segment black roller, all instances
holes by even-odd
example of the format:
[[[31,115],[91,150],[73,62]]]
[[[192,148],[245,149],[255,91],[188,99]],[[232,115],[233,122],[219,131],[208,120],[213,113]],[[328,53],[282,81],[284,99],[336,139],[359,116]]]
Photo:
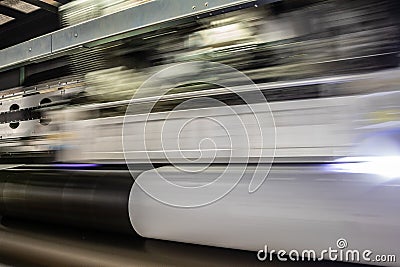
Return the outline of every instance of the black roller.
[[[63,224],[87,228],[92,228],[120,232],[133,232],[128,213],[128,203],[130,190],[134,181],[128,171],[64,170],[47,169],[27,170],[20,170],[7,170],[0,172],[0,214],[4,217],[18,218]]]

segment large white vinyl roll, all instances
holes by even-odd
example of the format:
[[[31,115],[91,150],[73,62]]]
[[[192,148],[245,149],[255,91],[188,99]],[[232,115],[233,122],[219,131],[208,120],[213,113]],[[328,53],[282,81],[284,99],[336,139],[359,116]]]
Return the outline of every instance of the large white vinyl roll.
[[[203,197],[193,191],[169,192],[169,187],[164,187],[159,179],[160,175],[170,182],[183,186],[199,186],[210,183],[221,171],[221,167],[211,167],[200,173],[190,173],[187,166],[185,172],[178,171],[173,167],[165,167],[141,173],[131,191],[129,203],[129,211],[131,222],[135,230],[143,237],[231,248],[255,251],[255,258],[258,251],[267,247],[269,252],[273,250],[315,250],[319,256],[323,250],[331,248],[339,251],[358,250],[361,254],[359,260],[348,260],[361,263],[399,266],[394,263],[380,263],[371,261],[375,255],[395,255],[400,260],[400,185],[399,180],[368,174],[340,173],[332,171],[328,165],[316,165],[307,167],[273,167],[267,179],[256,193],[248,193],[248,187],[253,169],[248,167],[242,179],[232,191],[217,201],[200,207],[184,208],[163,203],[163,196],[167,196],[171,202],[171,194],[175,194],[176,204],[186,198],[190,200]],[[362,253],[367,250],[372,252],[370,262],[364,259]],[[230,168],[227,172],[235,176],[235,168]],[[154,193],[159,197],[157,201],[147,193]],[[327,254],[322,254],[323,258],[330,259]],[[341,257],[344,262],[349,259]],[[147,188],[145,193],[141,188]],[[237,167],[240,172],[242,167]]]

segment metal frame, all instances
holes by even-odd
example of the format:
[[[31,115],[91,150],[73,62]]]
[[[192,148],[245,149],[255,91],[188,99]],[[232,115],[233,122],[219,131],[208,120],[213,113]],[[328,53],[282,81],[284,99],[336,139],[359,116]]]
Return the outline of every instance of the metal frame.
[[[91,47],[113,41],[158,29],[166,27],[166,25],[177,24],[185,19],[195,19],[206,16],[211,16],[221,12],[226,12],[258,5],[279,1],[280,0],[214,0],[210,1],[204,0],[155,0],[113,14],[107,15],[42,36],[2,50],[0,50],[0,72],[32,62],[40,61],[61,55],[69,51],[86,47]]]

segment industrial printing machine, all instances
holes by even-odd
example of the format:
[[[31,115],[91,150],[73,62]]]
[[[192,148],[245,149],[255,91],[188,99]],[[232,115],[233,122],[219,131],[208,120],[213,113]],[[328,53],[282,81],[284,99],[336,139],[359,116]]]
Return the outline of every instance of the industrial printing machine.
[[[257,252],[266,245],[273,250],[322,250],[336,246],[336,241],[345,238],[350,248],[399,258],[400,236],[400,94],[399,43],[400,39],[399,2],[394,0],[375,1],[369,0],[281,0],[203,0],[107,1],[91,1],[77,0],[60,7],[61,29],[0,50],[0,80],[18,81],[0,84],[0,215],[4,218],[14,218],[139,235],[149,238],[252,251]],[[337,260],[366,264],[400,266],[395,262],[383,262],[342,258]]]

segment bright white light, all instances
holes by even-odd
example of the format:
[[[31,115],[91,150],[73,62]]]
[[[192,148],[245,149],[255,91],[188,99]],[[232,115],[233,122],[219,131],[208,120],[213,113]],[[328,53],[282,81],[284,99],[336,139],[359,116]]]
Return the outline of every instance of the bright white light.
[[[342,158],[335,161],[339,163],[333,166],[334,171],[354,173],[361,173],[374,174],[382,176],[389,178],[396,178],[400,177],[400,156],[384,156],[382,157],[350,157]]]

